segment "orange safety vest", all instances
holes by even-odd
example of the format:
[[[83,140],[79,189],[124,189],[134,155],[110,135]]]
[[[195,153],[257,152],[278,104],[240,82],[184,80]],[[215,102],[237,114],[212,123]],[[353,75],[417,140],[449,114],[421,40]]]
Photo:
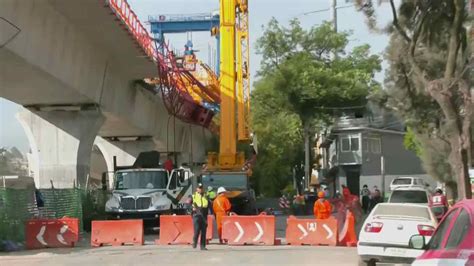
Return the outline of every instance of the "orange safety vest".
[[[215,213],[226,213],[230,211],[231,210],[231,206],[230,202],[226,196],[221,194],[214,200],[213,205],[213,209]]]
[[[314,205],[313,211],[316,218],[317,219],[328,219],[331,215],[332,211],[332,207],[328,200],[324,200],[324,202],[321,201],[321,200],[317,200]]]

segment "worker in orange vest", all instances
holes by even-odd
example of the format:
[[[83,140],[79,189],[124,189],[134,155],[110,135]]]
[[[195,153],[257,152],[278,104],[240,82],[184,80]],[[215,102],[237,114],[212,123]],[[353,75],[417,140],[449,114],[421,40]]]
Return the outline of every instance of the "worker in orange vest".
[[[229,200],[226,196],[225,193],[227,192],[225,188],[223,187],[219,187],[217,191],[218,196],[216,198],[213,203],[213,209],[215,214],[218,232],[219,238],[220,243],[223,243],[222,236],[222,219],[223,217],[228,215],[231,209],[231,205]]]
[[[331,215],[332,211],[332,207],[328,200],[325,199],[325,195],[324,191],[320,191],[319,193],[318,191],[318,200],[315,202],[313,210],[315,215],[316,219],[328,219]]]

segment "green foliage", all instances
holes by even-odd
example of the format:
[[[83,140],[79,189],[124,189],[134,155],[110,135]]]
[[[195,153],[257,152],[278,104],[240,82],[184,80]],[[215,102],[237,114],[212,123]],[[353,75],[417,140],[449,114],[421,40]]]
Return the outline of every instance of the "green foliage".
[[[263,56],[262,68],[259,74],[263,82],[269,82],[276,92],[287,101],[286,107],[292,112],[298,115],[303,123],[308,122],[313,119],[325,120],[329,124],[330,116],[334,115],[333,107],[340,107],[364,105],[368,94],[380,88],[379,84],[373,79],[375,72],[380,70],[380,59],[375,55],[369,55],[370,45],[365,45],[354,48],[351,52],[346,55],[345,51],[348,40],[349,32],[338,33],[333,31],[329,23],[306,30],[302,29],[297,20],[292,21],[289,28],[281,26],[273,19],[269,24],[262,37],[257,43],[257,49]],[[340,55],[333,59],[334,52]]]
[[[318,127],[322,128],[330,125],[336,112],[334,108],[365,105],[370,92],[380,89],[380,85],[373,79],[375,72],[380,70],[380,60],[378,56],[370,54],[370,45],[362,45],[346,53],[349,32],[336,33],[328,23],[306,30],[302,28],[297,20],[293,20],[288,28],[282,26],[273,18],[264,31],[264,35],[257,41],[257,51],[263,56],[259,77],[252,92],[253,129],[259,137],[259,156],[254,174],[259,192],[269,196],[279,196],[283,188],[292,181],[292,167],[303,162],[303,135],[312,133],[303,130],[303,125],[313,128]]]
[[[415,153],[419,157],[421,157],[423,153],[421,144],[417,139],[415,133],[409,127],[406,134],[404,137],[404,145],[406,149],[411,151]]]

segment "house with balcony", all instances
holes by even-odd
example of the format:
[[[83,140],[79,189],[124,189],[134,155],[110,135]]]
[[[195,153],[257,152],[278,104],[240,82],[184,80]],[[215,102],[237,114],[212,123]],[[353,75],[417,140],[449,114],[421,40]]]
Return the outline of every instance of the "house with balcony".
[[[395,177],[404,176],[423,177],[432,189],[436,186],[436,182],[428,176],[422,167],[422,163],[415,153],[406,149],[403,143],[406,132],[404,127],[393,115],[365,115],[349,114],[339,118],[321,143],[319,148],[322,155],[322,176],[333,176],[327,180],[333,180],[336,189],[343,185],[348,186],[352,193],[358,195],[363,185],[367,184],[371,190],[375,186],[388,192],[390,183]]]

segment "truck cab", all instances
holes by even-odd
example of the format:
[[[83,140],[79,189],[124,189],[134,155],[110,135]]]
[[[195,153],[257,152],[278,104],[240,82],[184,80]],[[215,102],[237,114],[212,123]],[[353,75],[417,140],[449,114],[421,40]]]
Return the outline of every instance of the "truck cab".
[[[163,214],[180,214],[185,212],[187,198],[192,194],[192,190],[191,179],[193,175],[189,168],[174,169],[171,173],[162,168],[140,168],[138,169],[124,169],[116,171],[114,175],[112,194],[105,206],[106,212],[112,219],[139,219],[157,221],[155,225],[158,225],[159,216]]]

